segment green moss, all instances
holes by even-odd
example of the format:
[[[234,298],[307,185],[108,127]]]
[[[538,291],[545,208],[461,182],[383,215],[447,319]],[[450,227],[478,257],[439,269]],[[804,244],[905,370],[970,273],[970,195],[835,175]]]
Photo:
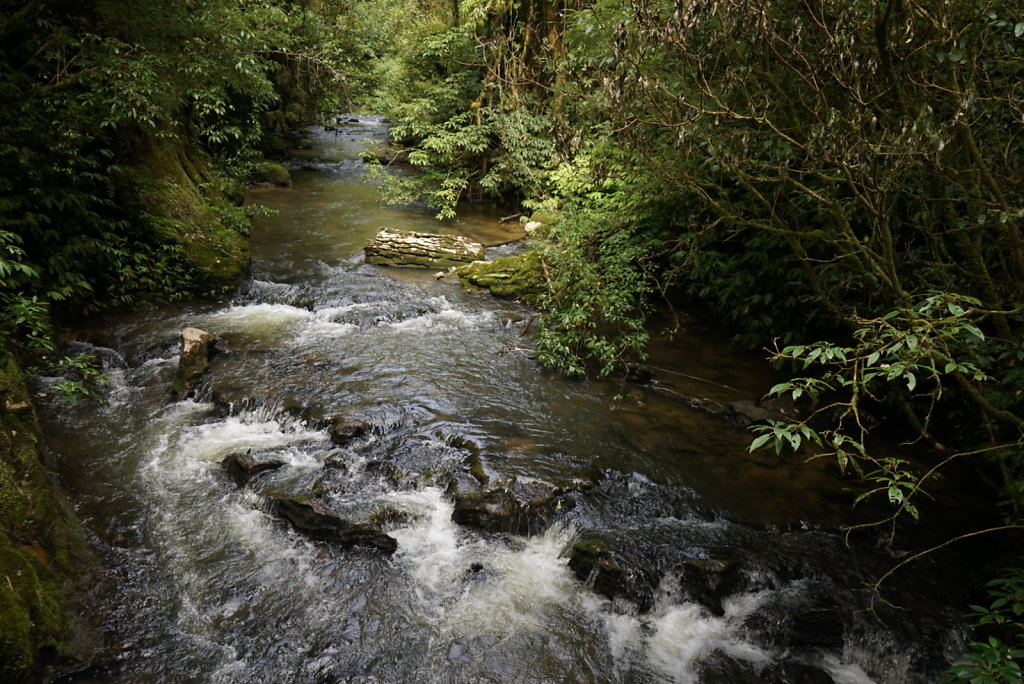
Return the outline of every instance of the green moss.
[[[216,209],[230,201],[224,192],[225,184],[216,178],[199,152],[176,140],[156,144],[136,165],[140,198],[155,228],[164,240],[179,247],[185,259],[194,272],[194,289],[201,294],[222,291],[235,285],[247,268],[249,260],[248,241],[244,230],[225,219],[225,212]]]
[[[467,459],[468,472],[482,485],[485,486],[490,483],[490,477],[486,472],[482,460],[478,454],[471,454]]]
[[[534,211],[530,218],[530,221],[535,221],[547,225],[558,223],[561,217],[560,212],[554,209],[543,208]]]
[[[535,300],[545,290],[545,282],[538,253],[530,251],[521,255],[497,258],[491,261],[478,261],[456,268],[456,274],[464,285],[487,289],[497,296],[518,298],[528,302]]]
[[[254,182],[267,184],[280,187],[287,187],[291,185],[291,177],[286,167],[280,164],[268,161],[264,161],[257,165],[254,171],[253,178]]]
[[[0,681],[28,681],[38,677],[44,664],[42,654],[47,653],[47,659],[73,659],[87,650],[87,640],[77,617],[80,596],[75,590],[76,583],[92,566],[91,558],[74,518],[55,490],[42,464],[38,427],[21,374],[11,357],[0,368],[0,395],[4,402],[0,407]]]

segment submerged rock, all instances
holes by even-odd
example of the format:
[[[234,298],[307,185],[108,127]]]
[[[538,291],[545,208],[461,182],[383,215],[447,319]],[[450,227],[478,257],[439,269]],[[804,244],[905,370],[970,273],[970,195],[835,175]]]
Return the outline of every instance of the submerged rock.
[[[367,432],[369,425],[362,421],[348,419],[338,416],[328,419],[327,430],[329,435],[333,443],[339,446],[343,446],[360,437]]]
[[[239,487],[245,486],[252,478],[263,472],[276,469],[285,465],[285,461],[275,460],[260,462],[255,462],[250,457],[250,452],[230,454],[219,463],[223,469]]]
[[[381,265],[431,267],[447,267],[483,259],[484,255],[484,246],[463,236],[443,235],[397,230],[385,228],[366,244],[364,251],[368,262]]]
[[[192,327],[185,327],[181,333],[181,348],[178,367],[172,386],[172,394],[179,401],[189,396],[208,367],[210,355],[213,351],[217,337],[211,333]]]
[[[242,412],[251,410],[266,404],[266,398],[250,396],[234,388],[227,386],[213,386],[209,394],[209,398],[219,415],[224,417],[237,415]]]
[[[756,402],[751,400],[738,400],[730,403],[728,417],[741,427],[746,427],[752,424],[773,421],[789,422],[800,419],[806,413],[796,406],[788,395],[783,397],[777,397]]]
[[[297,497],[286,497],[272,493],[269,496],[272,512],[285,520],[300,532],[312,538],[337,543],[345,547],[358,546],[376,550],[387,555],[393,554],[397,547],[397,540],[386,534],[377,526],[367,523],[354,523],[342,518],[325,507],[319,501]]]

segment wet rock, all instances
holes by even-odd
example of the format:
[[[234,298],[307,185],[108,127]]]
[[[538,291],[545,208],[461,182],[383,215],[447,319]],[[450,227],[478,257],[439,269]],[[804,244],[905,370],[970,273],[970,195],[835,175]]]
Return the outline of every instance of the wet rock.
[[[327,431],[333,443],[339,446],[343,446],[362,436],[367,432],[369,425],[362,421],[348,419],[338,416],[329,419],[327,426]]]
[[[440,281],[445,281],[454,279],[456,276],[456,271],[457,267],[452,267],[448,269],[440,271],[434,274],[434,279]]]
[[[337,469],[347,469],[349,465],[348,456],[336,453],[332,453],[326,457],[323,464],[323,468],[326,470]]]
[[[387,555],[393,554],[397,547],[397,541],[376,526],[368,523],[354,523],[342,518],[322,505],[319,501],[296,497],[286,497],[272,493],[268,495],[272,512],[285,520],[300,532],[312,538],[336,543],[345,547],[358,546],[373,549]]]
[[[610,599],[624,598],[635,604],[640,612],[648,612],[653,605],[654,589],[657,583],[646,572],[623,565],[605,540],[594,538],[577,541],[570,551],[568,565],[580,581],[592,588],[595,592]]]
[[[844,622],[843,613],[837,605],[820,605],[803,610],[794,614],[790,617],[790,629],[788,645],[793,648],[817,648],[841,650],[844,644]]]
[[[449,483],[448,492],[453,500],[454,507],[452,519],[455,523],[495,532],[505,531],[518,532],[519,505],[514,496],[509,492],[502,489],[488,490],[479,486],[475,479],[471,479],[460,474]]]
[[[506,481],[503,486],[488,487],[470,473],[458,473],[450,482],[447,490],[453,501],[454,507],[452,519],[455,523],[494,532],[505,532],[524,535],[536,534],[545,530],[558,507],[559,495],[555,489],[543,483],[520,483],[513,480]]]
[[[486,566],[480,562],[472,562],[463,574],[463,581],[468,582],[485,582],[493,580],[501,576],[499,572]]]
[[[761,402],[749,400],[742,400],[734,401],[729,404],[729,416],[731,420],[742,427],[774,420],[788,422],[798,419],[800,412],[789,397],[767,399]]]
[[[386,507],[376,511],[369,516],[368,522],[372,525],[384,528],[396,528],[410,523],[413,518],[408,512],[403,511],[390,507]]]
[[[732,657],[720,652],[714,652],[703,660],[699,667],[699,681],[703,684],[769,684],[784,681],[790,684],[788,680],[779,680],[764,676],[771,673],[761,671],[761,667],[756,664]]]
[[[375,459],[366,462],[364,467],[366,472],[375,474],[383,478],[396,485],[408,474],[392,461],[379,459]]]
[[[210,399],[217,411],[218,415],[225,416],[232,416],[246,410],[250,410],[264,404],[265,399],[243,395],[239,391],[224,387],[214,387],[210,393]]]
[[[778,594],[745,619],[744,626],[755,639],[771,648],[799,650],[841,650],[845,642],[845,612],[830,595],[827,587],[817,586],[806,589],[798,595]]]
[[[704,684],[834,684],[833,678],[826,672],[816,667],[799,662],[772,663],[766,666],[762,663],[744,661],[716,651],[701,663],[699,681]]]
[[[367,262],[382,265],[432,267],[448,267],[483,259],[484,255],[484,246],[463,236],[443,235],[396,230],[385,228],[366,244],[364,250]]]
[[[663,395],[668,396],[689,406],[692,408],[703,411],[713,416],[730,420],[731,413],[727,407],[716,401],[710,399],[687,395],[681,393],[667,387],[661,383],[657,382],[651,382],[646,386],[651,390]]]
[[[220,463],[221,467],[239,487],[243,487],[254,477],[261,473],[279,468],[285,465],[285,461],[277,460],[258,462],[253,461],[250,455],[251,452],[232,454],[224,458]]]
[[[828,673],[821,669],[811,665],[797,662],[788,662],[783,664],[770,666],[766,672],[769,681],[776,682],[785,682],[789,684],[835,684],[833,677]]]
[[[728,407],[738,422],[744,422],[748,425],[759,422],[766,421],[773,418],[782,419],[781,415],[777,415],[757,405],[757,403],[751,400],[738,400],[730,403]]]
[[[178,400],[184,399],[190,395],[207,369],[217,337],[211,333],[192,327],[185,327],[181,333],[181,348],[178,367],[172,386],[172,394]]]
[[[692,599],[704,606],[716,616],[724,615],[723,600],[742,588],[743,576],[739,562],[734,559],[704,558],[686,559],[678,568],[680,585]]]

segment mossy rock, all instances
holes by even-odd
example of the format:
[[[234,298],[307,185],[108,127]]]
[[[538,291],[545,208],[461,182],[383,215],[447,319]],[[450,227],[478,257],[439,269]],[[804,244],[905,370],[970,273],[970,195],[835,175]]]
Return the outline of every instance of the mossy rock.
[[[0,367],[0,492],[0,681],[32,681],[60,671],[63,665],[79,664],[91,648],[89,633],[79,616],[84,596],[78,589],[95,565],[72,513],[56,490],[42,464],[39,430],[34,412],[28,407],[28,396],[22,376],[13,359],[9,357]]]
[[[463,285],[486,289],[496,296],[517,298],[529,303],[536,301],[545,290],[546,285],[538,253],[531,251],[520,255],[498,258],[491,261],[476,261],[457,268],[455,272]]]
[[[147,214],[161,238],[169,244],[178,246],[193,274],[195,295],[221,292],[234,286],[246,271],[249,263],[248,224],[240,225],[225,218],[230,214],[223,208],[233,206],[225,182],[214,175],[200,151],[179,140],[174,139],[155,143],[134,165],[139,197]]]
[[[253,173],[253,179],[255,183],[279,187],[289,187],[292,182],[289,171],[284,165],[268,161],[263,161],[257,165]]]
[[[530,217],[530,221],[534,221],[546,225],[554,224],[559,222],[561,218],[561,214],[558,210],[546,208],[541,208],[533,212]]]

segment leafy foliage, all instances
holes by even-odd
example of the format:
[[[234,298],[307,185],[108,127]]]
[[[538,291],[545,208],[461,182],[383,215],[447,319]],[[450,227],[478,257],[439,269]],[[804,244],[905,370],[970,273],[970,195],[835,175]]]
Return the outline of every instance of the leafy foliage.
[[[243,170],[266,138],[265,126],[289,123],[273,116],[274,107],[292,107],[281,94],[299,77],[307,90],[336,77],[341,69],[334,64],[341,40],[312,49],[311,40],[322,36],[326,18],[304,3],[213,0],[179,3],[94,0],[71,7],[49,2],[17,3],[0,16],[0,162],[6,171],[0,178],[0,344],[18,343],[29,353],[50,349],[49,314],[58,308],[75,313],[113,304],[131,304],[151,296],[178,297],[207,287],[191,271],[189,254],[173,239],[167,218],[141,200],[152,192],[140,170],[161,146],[177,146],[188,185],[205,188],[195,201],[213,204],[217,222],[201,230],[246,234],[249,223],[210,174],[192,162],[193,147],[201,146],[222,164]]]
[[[809,406],[806,419],[759,426],[751,448],[797,449],[808,445],[869,484],[867,495],[892,504],[891,521],[919,518],[929,484],[950,467],[998,484],[1008,528],[1018,524],[1024,491],[1024,186],[1023,100],[1024,18],[1018,2],[941,0],[924,5],[900,0],[806,3],[795,0],[595,0],[588,2],[465,0],[460,13],[435,12],[433,40],[406,45],[391,67],[411,84],[414,59],[428,59],[435,84],[419,86],[398,111],[396,129],[421,175],[398,177],[392,201],[426,201],[445,216],[480,188],[551,216],[537,241],[549,289],[542,302],[538,348],[541,359],[573,374],[630,368],[643,358],[646,313],[658,295],[678,304],[697,298],[751,347],[769,346],[778,365],[793,377],[771,390]],[[881,430],[916,446],[914,458],[878,451],[874,437]],[[1006,664],[1005,654],[989,642],[990,675]]]
[[[79,399],[85,399],[101,403],[105,402],[103,390],[109,383],[108,379],[96,357],[87,353],[81,353],[74,356],[65,356],[50,365],[49,371],[60,375],[61,379],[50,388],[56,393],[62,403],[69,405],[75,405]]]
[[[985,640],[972,643],[969,651],[960,662],[953,666],[943,681],[948,682],[965,681],[992,684],[1020,682],[1024,675],[1021,665],[1024,660],[1024,569],[1018,567],[1006,570],[1003,575],[985,584],[991,601],[988,606],[974,605],[970,617],[975,619],[975,627],[992,632]]]

